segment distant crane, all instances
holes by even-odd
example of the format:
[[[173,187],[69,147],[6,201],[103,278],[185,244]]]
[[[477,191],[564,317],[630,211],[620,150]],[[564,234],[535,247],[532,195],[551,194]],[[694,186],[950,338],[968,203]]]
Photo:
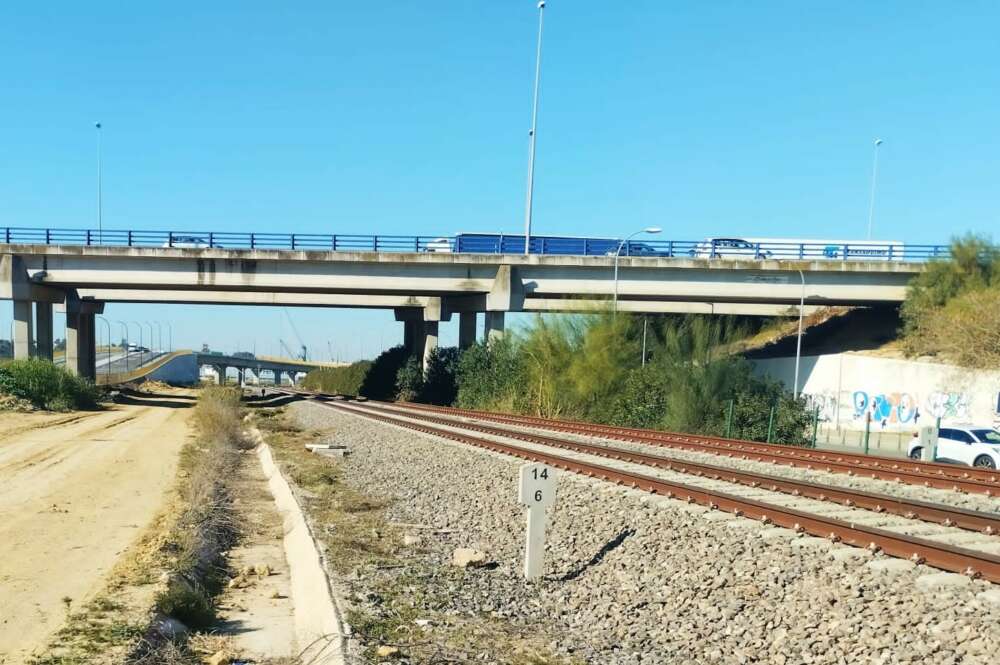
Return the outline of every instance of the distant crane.
[[[301,355],[299,356],[292,353],[284,343],[283,341],[279,340],[286,351],[290,355],[303,361],[307,361],[307,348],[300,335],[288,311],[287,307],[283,307],[282,309],[301,348]]]
[[[279,338],[279,343],[283,350],[290,358],[299,360],[306,361],[306,347],[303,345],[300,353],[294,353],[284,341],[284,340]]]

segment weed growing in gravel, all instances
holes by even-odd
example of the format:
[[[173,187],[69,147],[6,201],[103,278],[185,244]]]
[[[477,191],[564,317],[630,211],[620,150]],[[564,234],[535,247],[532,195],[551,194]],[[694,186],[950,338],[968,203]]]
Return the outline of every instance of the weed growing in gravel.
[[[125,607],[108,596],[100,595],[78,611],[68,611],[64,626],[57,632],[55,640],[56,647],[48,650],[45,654],[31,657],[28,661],[29,665],[83,665],[101,662],[111,662],[111,651],[117,647],[139,638],[144,630],[144,621],[129,618],[124,614]]]
[[[400,648],[403,661],[413,663],[461,663],[481,660],[478,655],[486,652],[488,661],[513,665],[574,665],[576,661],[552,657],[531,630],[527,632],[492,616],[456,615],[450,590],[462,584],[464,570],[426,561],[419,547],[402,547],[403,532],[386,519],[392,499],[370,496],[349,484],[347,471],[341,462],[307,452],[303,446],[327,438],[330,432],[304,431],[293,424],[282,410],[258,409],[254,415],[286,477],[296,486],[308,519],[325,552],[326,565],[338,573],[352,591],[346,617],[355,639],[362,644],[362,662],[383,662],[376,654],[379,646]]]

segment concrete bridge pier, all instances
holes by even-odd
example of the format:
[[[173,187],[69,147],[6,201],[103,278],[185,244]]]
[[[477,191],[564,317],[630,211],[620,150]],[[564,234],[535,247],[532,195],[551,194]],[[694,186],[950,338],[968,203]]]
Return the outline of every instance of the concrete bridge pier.
[[[213,368],[216,372],[217,376],[218,385],[222,386],[226,384],[226,376],[228,371],[228,367],[224,365],[214,365]]]
[[[488,345],[501,339],[504,335],[505,319],[505,312],[501,311],[486,311],[485,334],[485,340]]]
[[[427,372],[431,357],[438,346],[439,334],[439,321],[424,321],[424,327],[422,361],[422,366],[425,373]]]
[[[36,352],[38,357],[49,360],[53,360],[53,346],[54,342],[53,329],[53,307],[51,303],[45,302],[35,302],[36,336]]]
[[[26,359],[34,355],[33,336],[32,302],[27,300],[13,300],[13,354],[15,359]]]
[[[66,320],[66,370],[93,381],[96,377],[96,356],[95,315],[104,311],[102,302],[80,300],[74,292],[67,293],[65,306]]]
[[[243,368],[237,368],[238,386],[242,388],[245,384],[245,374],[246,370]]]
[[[474,344],[476,340],[477,316],[477,312],[461,312],[459,316],[459,348],[464,349],[468,348]]]

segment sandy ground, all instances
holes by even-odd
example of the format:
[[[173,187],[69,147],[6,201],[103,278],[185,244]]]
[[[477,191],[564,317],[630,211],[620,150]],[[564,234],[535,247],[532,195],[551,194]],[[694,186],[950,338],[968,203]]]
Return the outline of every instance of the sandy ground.
[[[156,514],[175,476],[179,452],[187,436],[187,422],[189,401],[178,398],[139,400],[114,406],[103,412],[68,414],[0,414],[0,662],[18,663],[33,649],[40,648],[65,619],[67,596],[75,609],[101,588],[103,579],[117,559]]]

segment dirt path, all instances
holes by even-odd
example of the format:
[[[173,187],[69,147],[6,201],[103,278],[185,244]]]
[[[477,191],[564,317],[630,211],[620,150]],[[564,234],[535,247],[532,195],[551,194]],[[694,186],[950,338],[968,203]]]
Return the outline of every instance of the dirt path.
[[[184,401],[137,401],[81,417],[13,414],[0,420],[0,662],[21,662],[32,649],[43,646],[50,635],[62,625],[66,610],[63,599],[69,597],[77,608],[97,589],[121,552],[133,541],[155,514],[175,476],[179,452],[187,436],[188,409],[174,408]]]

